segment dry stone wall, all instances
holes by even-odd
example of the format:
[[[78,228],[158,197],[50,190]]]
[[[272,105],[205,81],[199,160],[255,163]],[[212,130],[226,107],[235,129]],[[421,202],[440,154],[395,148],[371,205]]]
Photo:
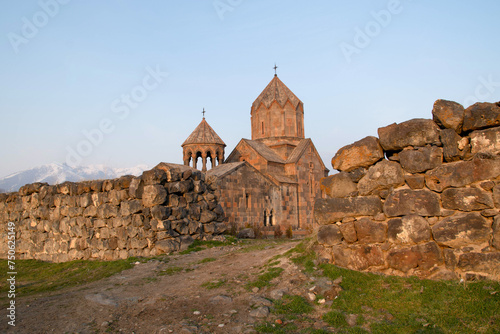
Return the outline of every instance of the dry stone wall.
[[[210,239],[226,230],[223,211],[214,194],[214,189],[205,183],[205,175],[197,170],[181,165],[161,163],[153,169],[145,172],[140,177],[126,176],[117,179],[74,183],[70,182],[52,186],[45,183],[35,183],[24,186],[16,193],[0,194],[0,220],[2,240],[7,240],[8,222],[14,222],[16,234],[16,252],[18,258],[35,259],[58,262],[80,259],[98,259],[107,260],[122,259],[132,256],[150,256],[175,251],[186,247],[196,239]],[[7,243],[1,243],[1,253],[4,258],[8,252]]]
[[[471,279],[486,278],[500,280],[500,103],[477,103],[465,109],[459,104],[451,101],[437,100],[432,111],[433,119],[413,119],[399,124],[395,123],[378,129],[378,137],[367,137],[340,149],[332,159],[332,166],[340,172],[321,180],[323,197],[315,202],[315,222],[319,224],[317,253],[324,260],[350,269],[406,276],[415,275],[423,278],[448,279],[456,278]]]

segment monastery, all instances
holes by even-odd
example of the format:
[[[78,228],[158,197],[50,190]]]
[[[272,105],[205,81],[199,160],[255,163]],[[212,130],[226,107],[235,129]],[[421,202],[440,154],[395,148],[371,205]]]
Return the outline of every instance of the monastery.
[[[225,212],[227,223],[241,228],[247,226],[260,227],[271,230],[279,226],[284,230],[290,226],[294,229],[311,229],[313,225],[313,215],[315,198],[321,197],[320,179],[327,176],[329,171],[325,166],[311,139],[305,138],[304,123],[304,104],[275,74],[272,80],[252,104],[251,109],[251,139],[242,139],[226,159],[224,158],[226,145],[204,118],[182,145],[184,164],[196,168],[198,160],[202,159],[202,171],[206,172],[207,179],[216,185],[219,200]],[[208,158],[213,168],[207,170]]]

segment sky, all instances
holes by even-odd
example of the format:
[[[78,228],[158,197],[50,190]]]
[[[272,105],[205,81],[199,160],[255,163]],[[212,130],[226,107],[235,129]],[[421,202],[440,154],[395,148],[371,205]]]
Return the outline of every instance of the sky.
[[[370,135],[376,136],[379,127],[416,118],[432,118],[432,106],[436,99],[452,100],[467,106],[478,101],[496,102],[500,100],[500,84],[499,1],[362,0],[348,1],[333,0],[299,1],[257,0],[208,0],[200,1],[146,0],[56,0],[22,1],[0,0],[2,7],[0,17],[0,177],[19,171],[52,162],[79,165],[103,164],[110,167],[130,167],[142,164],[152,167],[161,162],[182,163],[182,143],[202,120],[202,109],[206,109],[206,120],[226,143],[226,158],[241,138],[250,138],[250,106],[273,77],[276,62],[278,76],[304,103],[306,137],[311,138],[327,167],[338,149]]]

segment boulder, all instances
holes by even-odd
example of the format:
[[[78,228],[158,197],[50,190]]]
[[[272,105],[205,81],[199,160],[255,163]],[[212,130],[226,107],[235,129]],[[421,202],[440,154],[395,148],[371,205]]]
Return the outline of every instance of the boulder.
[[[487,192],[478,188],[447,188],[441,195],[441,199],[443,208],[447,209],[465,211],[476,211],[493,208],[494,206],[492,197],[489,192]]]
[[[378,133],[381,146],[386,151],[398,151],[409,146],[424,146],[428,144],[440,146],[441,144],[439,133],[439,128],[436,123],[429,119],[413,119],[399,124],[395,123],[378,129]]]
[[[441,250],[437,243],[433,241],[432,241],[412,247],[413,250],[417,251],[420,255],[418,261],[418,265],[419,269],[428,270],[436,266],[440,265],[444,263],[444,258]]]
[[[500,125],[500,103],[476,103],[466,109],[464,115],[463,131],[466,132],[473,130],[477,130],[496,126]]]
[[[376,215],[378,213],[382,212],[382,203],[379,197],[375,196],[362,196],[358,197],[322,199],[317,199],[315,203],[314,214],[316,222],[321,225],[331,224],[341,220],[345,217],[372,216]]]
[[[457,267],[458,268],[464,271],[472,271],[486,273],[496,275],[496,279],[498,279],[500,264],[500,252],[492,253],[476,253],[473,252],[469,253],[465,253],[461,255],[458,260]]]
[[[392,219],[388,221],[388,238],[392,243],[401,244],[414,244],[430,240],[431,234],[431,230],[429,224],[425,218],[415,215],[408,215],[401,218]]]
[[[434,216],[439,216],[441,211],[440,206],[439,196],[431,191],[425,190],[421,190],[401,189],[393,192],[389,195],[384,205],[384,213],[389,217],[403,216],[407,215]]]
[[[152,207],[156,205],[160,205],[164,204],[167,198],[167,192],[164,186],[156,184],[158,185],[148,185],[144,186],[144,190],[142,196],[142,204],[146,207]]]
[[[437,124],[442,128],[452,129],[457,133],[461,133],[464,119],[464,107],[460,104],[456,102],[439,99],[440,100],[435,101],[432,112],[433,117],[433,121]]]
[[[357,238],[359,242],[364,244],[381,243],[385,241],[387,236],[387,224],[382,222],[376,222],[368,218],[362,218],[357,220],[354,222]]]
[[[434,239],[439,245],[454,248],[460,248],[468,246],[472,244],[480,245],[478,244],[486,243],[490,240],[492,233],[491,223],[483,217],[477,212],[471,213],[460,213],[446,218],[432,226],[432,232]]]
[[[399,160],[402,167],[406,172],[411,173],[420,173],[432,169],[441,165],[443,160],[443,149],[439,147],[433,146],[428,146],[424,147],[419,147],[415,149],[405,149],[399,153]]]
[[[466,161],[459,161],[442,165],[432,170],[425,172],[426,184],[428,188],[434,191],[440,192],[449,187],[462,187],[471,183],[486,180],[494,179],[500,175],[500,158],[496,157],[491,158],[487,157],[476,157],[472,160]]]
[[[416,174],[405,174],[405,180],[408,186],[413,190],[423,189],[425,185],[425,177],[424,175]]]
[[[349,263],[348,268],[356,270],[364,270],[370,267],[375,266],[384,266],[384,254],[379,246],[373,245],[359,245],[352,248],[349,257]]]
[[[335,245],[342,242],[342,238],[343,236],[338,226],[334,224],[329,224],[331,225],[325,225],[320,227],[318,231],[317,239],[319,244],[330,246]]]
[[[497,249],[500,250],[500,216],[496,216],[494,220],[494,222],[492,226],[493,232],[493,237],[491,245]]]
[[[320,184],[320,188],[323,194],[324,194],[331,198],[338,197],[346,197],[351,196],[356,194],[357,190],[357,186],[352,180],[349,174],[345,172],[340,172],[340,173],[329,176],[321,179]]]
[[[156,168],[146,171],[144,171],[141,177],[145,185],[163,184],[167,180],[167,176],[165,171],[161,169]]]
[[[451,162],[465,159],[470,153],[470,146],[468,137],[462,137],[457,134],[454,130],[450,129],[445,129],[440,131],[440,137],[443,147],[443,157],[445,162]]]
[[[341,148],[332,159],[332,164],[333,168],[342,171],[350,171],[360,167],[368,167],[380,160],[384,158],[384,153],[378,139],[372,136],[368,136],[354,143]]]
[[[204,224],[211,222],[217,219],[217,214],[212,211],[206,210],[202,210],[200,217],[200,222]]]
[[[358,183],[358,188],[360,195],[366,196],[364,195],[374,194],[381,190],[387,189],[403,185],[405,182],[403,171],[399,163],[386,160],[382,160],[375,165],[369,168],[366,174]]]
[[[389,267],[406,273],[411,269],[415,268],[418,266],[420,258],[420,254],[416,249],[410,248],[405,248],[401,249],[394,249],[390,251],[387,256],[387,263]]]
[[[237,237],[241,239],[253,239],[255,238],[255,234],[253,229],[251,228],[244,228],[238,232]]]
[[[143,191],[144,187],[144,183],[140,177],[136,177],[138,178],[133,178],[130,182],[129,189],[129,193],[130,197],[140,199],[142,198]]]
[[[339,225],[339,228],[345,241],[349,243],[353,243],[357,241],[357,236],[355,226],[353,221],[349,222],[346,222]]]
[[[471,154],[482,153],[487,153],[496,154],[500,153],[500,126],[495,128],[488,129],[482,130],[477,130],[470,133]]]

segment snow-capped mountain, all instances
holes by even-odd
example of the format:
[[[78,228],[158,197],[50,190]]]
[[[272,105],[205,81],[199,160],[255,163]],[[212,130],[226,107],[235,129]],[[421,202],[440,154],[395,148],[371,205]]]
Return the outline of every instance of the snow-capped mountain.
[[[7,192],[17,191],[22,185],[38,182],[45,182],[51,185],[58,184],[67,181],[71,181],[76,182],[85,180],[106,179],[116,178],[125,175],[133,175],[138,176],[144,171],[150,169],[145,165],[140,165],[129,168],[112,168],[102,165],[96,165],[72,167],[66,164],[53,163],[36,167],[9,175],[0,179],[0,189]]]

